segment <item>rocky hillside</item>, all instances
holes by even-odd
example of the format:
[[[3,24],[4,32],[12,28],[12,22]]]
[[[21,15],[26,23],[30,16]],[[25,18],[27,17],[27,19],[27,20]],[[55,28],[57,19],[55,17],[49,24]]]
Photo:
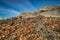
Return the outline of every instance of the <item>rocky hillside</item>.
[[[42,15],[46,17],[51,17],[49,16],[54,17],[60,17],[60,6],[47,6],[43,8],[41,8],[41,9],[36,11],[36,12],[33,13],[29,12],[24,12],[19,15],[20,16],[27,17],[25,18],[30,17],[34,17],[40,15]]]
[[[21,16],[25,18],[30,17],[34,17],[35,15],[33,13],[29,12],[25,12],[21,13],[18,17],[20,17]]]
[[[48,6],[43,8],[42,8],[39,10],[35,12],[33,12],[37,15],[38,13],[38,15],[42,15],[46,17],[51,17],[49,16],[54,17],[60,17],[60,6]]]
[[[57,10],[59,9],[50,10],[46,11],[44,10],[43,12],[42,8],[40,11],[42,12],[38,12],[38,11],[33,13],[27,12],[22,13],[22,14],[17,17],[13,17],[8,19],[4,19],[0,20],[0,40],[60,40],[60,17],[58,16],[59,17],[54,16],[54,17],[49,16],[45,16],[48,15],[52,14],[51,11]],[[47,12],[47,14],[45,14],[43,13]],[[55,15],[59,13],[54,12],[57,13]]]

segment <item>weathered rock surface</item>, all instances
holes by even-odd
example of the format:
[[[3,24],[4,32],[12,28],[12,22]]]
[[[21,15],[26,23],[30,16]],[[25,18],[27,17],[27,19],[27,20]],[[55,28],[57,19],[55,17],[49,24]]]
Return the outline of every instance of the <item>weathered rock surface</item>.
[[[20,16],[17,17],[13,17],[9,19],[2,19],[2,20],[0,20],[0,40],[60,40],[60,17],[58,15],[59,12],[57,11],[58,9],[55,9],[53,10],[53,13],[51,13],[52,10],[49,11],[43,11],[41,13],[33,13],[33,14],[32,13],[31,14],[29,12],[27,12],[20,15]],[[56,14],[58,17],[55,16]],[[55,11],[57,11],[57,13]],[[45,14],[47,12],[47,14]],[[56,13],[54,14],[54,12]],[[49,16],[51,14],[51,16]],[[53,18],[52,16],[54,16]],[[54,10],[56,10],[54,11]],[[30,16],[28,17],[28,16]],[[32,15],[32,16],[31,15]],[[34,17],[33,17],[34,16]]]
[[[49,6],[45,7],[41,9],[34,13],[37,15],[38,13],[38,15],[42,15],[46,17],[51,17],[49,16],[54,17],[60,17],[60,6]]]

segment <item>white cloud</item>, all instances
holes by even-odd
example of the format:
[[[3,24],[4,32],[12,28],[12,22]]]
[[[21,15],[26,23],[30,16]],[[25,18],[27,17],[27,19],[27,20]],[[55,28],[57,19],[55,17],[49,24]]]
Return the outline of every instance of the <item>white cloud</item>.
[[[5,12],[13,14],[21,14],[17,11],[12,9],[8,9],[0,8],[1,11],[4,12]]]

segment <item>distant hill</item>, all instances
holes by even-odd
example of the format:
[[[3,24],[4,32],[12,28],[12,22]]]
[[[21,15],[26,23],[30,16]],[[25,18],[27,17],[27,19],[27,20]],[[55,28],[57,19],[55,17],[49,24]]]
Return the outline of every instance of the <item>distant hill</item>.
[[[18,17],[20,17],[21,16],[26,18],[29,17],[34,17],[35,15],[33,13],[29,12],[25,12],[21,13]]]
[[[60,17],[60,6],[48,6],[41,8],[41,9],[34,12],[35,13],[29,12],[25,12],[21,13],[18,17],[22,16],[23,17],[25,18],[30,17],[34,17],[40,15],[42,15],[46,17],[51,17],[49,16],[54,17]]]
[[[60,17],[60,6],[47,6],[43,8],[42,8],[39,10],[35,12],[33,12],[37,15],[42,15],[46,17],[51,17],[49,16],[56,17]]]
[[[51,10],[60,9],[60,6],[47,6],[43,8],[40,9],[43,10]]]

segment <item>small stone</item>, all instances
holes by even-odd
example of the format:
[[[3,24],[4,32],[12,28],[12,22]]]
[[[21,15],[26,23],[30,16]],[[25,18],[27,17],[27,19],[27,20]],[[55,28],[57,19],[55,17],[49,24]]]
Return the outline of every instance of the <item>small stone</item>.
[[[50,33],[50,30],[48,30],[48,33]]]
[[[1,30],[0,30],[1,33],[3,31]]]
[[[48,40],[46,37],[44,40]]]
[[[59,32],[58,34],[57,34],[59,38],[60,36]]]
[[[56,27],[52,26],[50,26],[54,29]]]
[[[3,39],[5,36],[6,35],[2,35]]]
[[[0,39],[2,38],[1,36]]]

